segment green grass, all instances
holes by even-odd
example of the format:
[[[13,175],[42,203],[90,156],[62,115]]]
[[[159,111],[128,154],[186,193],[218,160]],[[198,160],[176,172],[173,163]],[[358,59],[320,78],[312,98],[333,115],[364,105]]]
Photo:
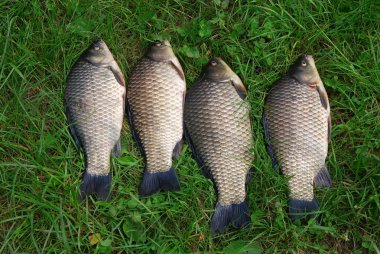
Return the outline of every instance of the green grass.
[[[80,1],[26,1],[2,0],[0,6],[0,253],[187,253],[191,252],[226,253],[276,253],[380,253],[380,106],[380,6],[378,1],[324,1],[320,0],[298,1],[178,1]],[[113,159],[113,200],[109,203],[91,200],[78,204],[78,188],[84,165],[82,156],[76,149],[68,131],[63,109],[63,94],[67,75],[74,62],[93,40],[101,36],[109,46],[127,79],[151,40],[168,37],[184,69],[189,88],[194,82],[210,56],[221,56],[235,71],[249,88],[248,99],[252,107],[255,158],[254,163],[255,173],[249,187],[248,202],[252,216],[252,224],[248,230],[232,231],[214,238],[210,236],[209,223],[217,199],[211,182],[203,177],[186,146],[175,165],[181,182],[181,191],[177,193],[161,193],[150,198],[139,199],[137,189],[143,169],[143,161],[133,143],[125,121],[123,132],[123,157],[118,160]],[[333,179],[332,189],[316,191],[324,216],[322,227],[312,222],[303,227],[291,224],[286,214],[287,194],[286,179],[274,172],[265,149],[260,118],[265,96],[272,83],[284,73],[290,64],[301,53],[313,54],[330,98],[333,127],[327,162]],[[238,251],[243,245],[248,252]]]

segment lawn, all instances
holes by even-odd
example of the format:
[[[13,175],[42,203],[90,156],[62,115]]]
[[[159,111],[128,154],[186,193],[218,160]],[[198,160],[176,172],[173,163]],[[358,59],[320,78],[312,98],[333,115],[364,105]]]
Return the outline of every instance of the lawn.
[[[203,1],[81,1],[77,0],[57,1],[29,1],[1,0],[0,6],[0,253],[255,253],[380,253],[380,4],[377,0],[339,1],[310,0],[306,1],[242,1],[207,0]],[[249,90],[248,100],[251,105],[254,139],[254,171],[247,199],[253,221],[247,230],[232,230],[215,237],[210,236],[209,226],[217,198],[211,182],[202,175],[188,148],[184,146],[179,160],[175,162],[182,190],[176,193],[161,193],[148,198],[139,198],[137,190],[143,170],[143,161],[132,139],[125,119],[122,134],[122,158],[112,160],[113,176],[112,201],[108,203],[89,199],[82,203],[78,202],[78,191],[84,166],[83,154],[77,151],[68,130],[63,108],[63,95],[69,70],[80,55],[95,39],[102,37],[113,53],[128,81],[131,71],[151,41],[163,38],[169,39],[184,69],[188,87],[194,84],[204,65],[213,56],[221,56],[242,79]],[[265,149],[261,117],[264,99],[271,86],[287,69],[290,64],[302,53],[313,54],[330,98],[333,128],[327,163],[333,180],[333,188],[317,190],[316,194],[324,217],[319,226],[312,221],[306,226],[293,225],[287,215],[287,179],[273,171],[270,159]]]

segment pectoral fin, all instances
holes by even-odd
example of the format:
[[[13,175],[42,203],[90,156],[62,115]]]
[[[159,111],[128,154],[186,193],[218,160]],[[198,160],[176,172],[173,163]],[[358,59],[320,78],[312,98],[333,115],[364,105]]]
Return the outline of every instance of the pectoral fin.
[[[266,145],[267,151],[271,159],[272,163],[272,165],[275,171],[278,171],[279,167],[279,165],[277,159],[276,159],[274,150],[270,144],[270,138],[269,131],[266,119],[264,112],[262,118],[263,123],[264,135],[265,135]]]
[[[124,116],[125,109],[126,97],[125,84],[125,80],[120,68],[119,67],[116,62],[117,61],[113,61],[110,65],[110,67],[109,67],[118,83],[124,88],[123,99],[123,114]]]
[[[113,61],[110,65],[110,67],[109,65],[111,71],[112,71],[114,75],[116,80],[117,80],[119,84],[125,87],[125,80],[123,75],[121,71],[121,70],[116,62],[117,61]]]
[[[210,170],[201,157],[197,152],[194,145],[186,128],[185,126],[184,130],[184,134],[185,140],[189,147],[191,151],[193,156],[197,163],[200,168],[201,168],[202,172],[207,178],[212,179],[212,174]]]
[[[74,122],[73,123],[72,118],[70,112],[66,106],[65,108],[65,112],[68,122],[69,126],[69,130],[72,137],[74,141],[77,148],[80,149],[82,148],[81,144],[78,137],[76,133]]]
[[[331,113],[328,118],[328,142],[332,141],[331,140],[331,125],[332,127],[331,120]]]
[[[232,84],[236,90],[236,91],[240,97],[240,98],[245,99],[247,95],[247,91],[245,87],[240,78],[236,75],[230,79]]]
[[[173,58],[175,59],[171,59],[170,62],[172,65],[176,70],[181,79],[185,81],[185,76],[182,68],[180,63],[179,62],[177,58]]]
[[[126,101],[126,112],[130,129],[132,133],[132,136],[135,142],[141,153],[141,155],[145,157],[145,154],[144,149],[142,145],[141,140],[134,126],[133,116],[132,115],[131,109],[128,103],[128,101]]]
[[[329,111],[329,102],[326,90],[324,89],[323,85],[319,85],[318,87],[317,85],[317,90],[319,94],[321,103],[324,108]]]
[[[321,104],[327,111],[328,115],[328,142],[332,141],[331,140],[331,115],[329,101],[327,93],[322,83],[317,86],[317,90],[319,94],[320,98]]]

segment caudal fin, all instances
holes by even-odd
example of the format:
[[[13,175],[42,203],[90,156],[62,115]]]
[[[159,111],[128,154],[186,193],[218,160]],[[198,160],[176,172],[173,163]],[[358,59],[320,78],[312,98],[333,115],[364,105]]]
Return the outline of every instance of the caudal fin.
[[[316,212],[319,210],[319,206],[318,202],[314,199],[310,201],[304,200],[294,199],[290,199],[288,204],[289,214],[289,215],[292,220],[293,221],[300,220],[302,224],[306,224],[308,220],[312,218],[316,218],[317,222],[320,222],[320,215]]]
[[[246,201],[239,204],[223,205],[218,204],[216,207],[215,212],[211,220],[211,234],[217,234],[223,232],[227,228],[230,223],[233,227],[238,228],[244,227],[250,223],[250,217],[249,212]]]
[[[170,168],[169,170],[164,172],[150,173],[147,171],[144,172],[143,178],[139,188],[139,192],[141,196],[145,196],[143,197],[149,196],[161,190],[168,191],[179,191],[180,187],[179,182],[174,169]]]
[[[79,197],[81,201],[82,200],[87,196],[91,195],[92,194],[96,194],[96,195],[99,200],[103,200],[107,201],[110,200],[110,192],[111,182],[112,176],[110,172],[108,175],[93,175],[87,172],[86,171],[83,178],[83,182],[80,187],[80,193]]]

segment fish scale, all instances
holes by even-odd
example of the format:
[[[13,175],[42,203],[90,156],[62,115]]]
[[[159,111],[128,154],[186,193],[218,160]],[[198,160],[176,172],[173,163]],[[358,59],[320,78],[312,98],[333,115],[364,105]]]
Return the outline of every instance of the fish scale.
[[[172,165],[172,154],[176,143],[182,139],[183,103],[183,89],[179,89],[184,83],[170,64],[166,62],[159,62],[144,58],[140,61],[135,70],[129,82],[127,98],[133,117],[133,124],[138,134],[145,152],[146,160],[146,170],[153,173],[167,171]]]
[[[112,149],[115,156],[119,156],[121,152],[120,135],[123,119],[125,104],[125,83],[124,78],[119,67],[114,59],[112,54],[104,41],[100,39],[95,42],[84,52],[71,69],[67,79],[67,86],[65,92],[65,112],[69,125],[69,129],[77,147],[82,149],[85,155],[85,171],[80,189],[80,199],[82,199],[87,195],[96,194],[98,199],[105,200],[110,199],[110,191],[112,175],[110,172],[110,157]]]
[[[68,84],[65,96],[65,100],[72,119],[71,119],[75,125],[77,135],[86,155],[86,169],[88,173],[96,175],[108,175],[110,168],[110,153],[115,144],[119,139],[122,125],[123,113],[123,96],[125,92],[125,88],[118,83],[110,69],[97,67],[86,61],[79,60],[68,77]]]
[[[320,96],[318,91],[300,83],[296,80],[288,76],[284,76],[270,91],[266,100],[265,117],[267,123],[270,140],[270,144],[274,150],[284,175],[291,177],[289,181],[290,197],[296,199],[310,201],[314,199],[313,188],[313,181],[318,172],[324,167],[328,146],[328,112],[321,104]]]
[[[246,195],[245,184],[246,176],[250,167],[253,155],[248,152],[252,144],[251,142],[252,138],[249,117],[248,118],[249,109],[237,94],[235,88],[228,82],[214,82],[205,80],[192,87],[186,99],[185,120],[186,128],[197,152],[211,172],[217,187],[218,193],[218,203],[222,205],[238,204],[244,201]]]
[[[185,137],[194,157],[205,175],[213,180],[218,193],[218,201],[213,215],[211,219],[211,230],[213,234],[223,232],[230,224],[236,228],[244,227],[250,223],[250,215],[246,200],[246,185],[249,180],[249,172],[254,155],[249,151],[252,145],[252,139],[251,124],[249,114],[250,106],[244,100],[247,95],[246,88],[240,79],[220,57],[213,57],[205,67],[198,82],[191,88],[186,97],[184,117],[185,127]]]
[[[145,167],[143,177],[139,189],[140,196],[149,196],[161,190],[170,191],[179,191],[179,182],[172,164],[172,158],[177,159],[181,151],[183,131],[183,114],[184,96],[186,89],[185,77],[181,66],[173,51],[171,46],[168,40],[163,40],[152,43],[144,57],[138,62],[130,78],[127,93],[127,113],[129,122],[133,136],[142,154],[145,158]]]

